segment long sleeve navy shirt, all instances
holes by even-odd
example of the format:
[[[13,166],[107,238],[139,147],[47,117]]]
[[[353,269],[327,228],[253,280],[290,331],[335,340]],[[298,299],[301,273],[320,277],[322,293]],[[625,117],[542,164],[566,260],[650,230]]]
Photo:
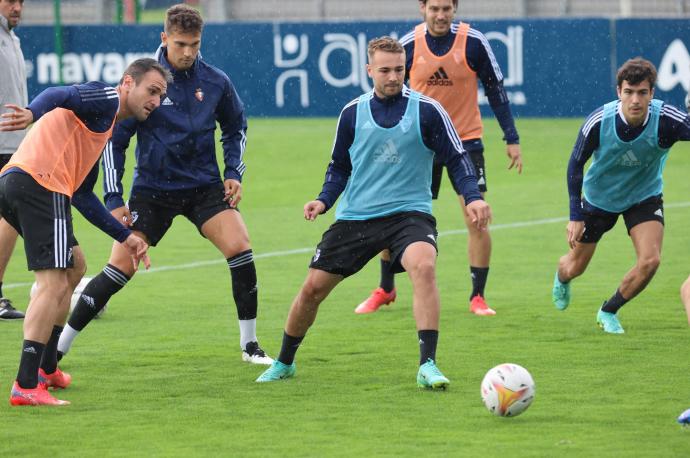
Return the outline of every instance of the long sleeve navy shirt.
[[[88,83],[70,86],[48,88],[41,93],[29,104],[28,108],[32,113],[35,122],[48,112],[59,107],[72,111],[84,124],[88,129],[94,132],[106,132],[110,127],[119,110],[119,97],[115,89],[101,82],[88,82]],[[132,232],[115,219],[103,205],[93,190],[98,177],[98,163],[96,163],[83,182],[73,195],[71,203],[88,221],[119,242],[123,242]]]
[[[581,213],[582,203],[582,190],[584,175],[584,167],[586,163],[600,144],[600,133],[603,110],[603,105],[593,112],[587,117],[580,130],[568,164],[567,179],[569,195],[570,221],[582,221],[583,217]],[[663,104],[661,112],[658,130],[658,143],[661,148],[670,148],[675,142],[690,140],[690,118],[688,114],[671,105]],[[620,102],[619,109],[616,119],[616,132],[622,141],[629,142],[638,137],[646,127],[649,116],[642,125],[636,127],[628,125],[620,111]]]
[[[446,164],[450,174],[453,186],[457,193],[462,195],[467,203],[481,199],[473,166],[462,146],[448,115],[438,102],[423,95],[419,107],[419,116],[422,139],[425,145],[436,154],[436,159]],[[352,166],[349,150],[354,141],[358,98],[345,106],[340,115],[332,155],[321,192],[317,199],[323,202],[329,210],[343,191],[351,174]],[[384,128],[389,128],[399,124],[407,108],[409,89],[404,87],[402,93],[382,100],[374,94],[370,102],[371,110],[375,123]]]
[[[477,77],[481,81],[490,106],[504,134],[504,140],[509,144],[519,144],[519,137],[510,108],[510,104],[503,83],[503,76],[488,41],[484,35],[476,29],[470,28],[467,37],[465,53],[468,66],[477,73]],[[455,40],[459,24],[453,22],[449,33],[440,37],[435,37],[427,33],[425,34],[426,42],[432,53],[438,56],[442,56],[448,53],[452,47]],[[406,52],[406,71],[408,75],[412,66],[414,55],[414,30],[403,36],[400,41]],[[481,140],[477,146],[481,149]]]

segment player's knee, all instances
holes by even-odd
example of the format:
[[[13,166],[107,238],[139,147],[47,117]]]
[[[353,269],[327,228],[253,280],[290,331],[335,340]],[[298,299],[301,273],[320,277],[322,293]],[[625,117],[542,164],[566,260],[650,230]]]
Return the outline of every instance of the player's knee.
[[[76,266],[68,271],[68,284],[71,289],[75,288],[79,283],[85,274],[86,272],[86,265],[84,264],[82,269],[82,266]]]
[[[37,281],[41,286],[38,293],[44,293],[56,298],[62,297],[67,292],[70,287],[70,278],[68,272],[62,271],[54,275],[44,276]]]
[[[317,304],[323,301],[328,294],[328,289],[323,285],[311,279],[307,279],[302,287],[301,294],[306,301]]]
[[[423,259],[418,261],[409,267],[409,271],[412,277],[421,281],[429,283],[435,281],[435,264],[433,260],[429,259]]]
[[[649,277],[654,275],[658,268],[660,264],[661,260],[659,255],[655,255],[642,258],[638,261],[638,268],[645,276]]]

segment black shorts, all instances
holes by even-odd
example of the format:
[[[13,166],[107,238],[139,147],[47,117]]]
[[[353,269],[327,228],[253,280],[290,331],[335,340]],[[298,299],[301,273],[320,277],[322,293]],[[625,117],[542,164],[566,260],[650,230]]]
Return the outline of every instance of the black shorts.
[[[148,239],[149,245],[156,246],[170,227],[175,217],[179,215],[183,215],[194,224],[201,234],[201,226],[212,217],[225,210],[232,209],[224,199],[224,188],[223,183],[211,186],[178,191],[156,191],[141,189],[134,189],[127,204],[132,215],[133,223],[131,229],[142,232]]]
[[[12,154],[0,154],[0,169],[2,169],[8,163],[12,156]]]
[[[50,191],[40,185],[28,174],[12,172],[0,178],[0,212],[9,224],[23,237],[28,270],[61,269],[73,267],[73,246],[78,245],[73,233],[70,199],[66,195]]]
[[[7,164],[12,156],[11,154],[0,154],[0,170]],[[2,212],[0,209],[0,218],[2,218]]]
[[[390,249],[393,272],[400,272],[405,271],[400,262],[405,249],[412,243],[422,241],[432,244],[438,250],[436,242],[437,235],[435,218],[431,215],[421,212],[404,212],[376,219],[360,221],[342,220],[336,221],[323,235],[310,264],[310,267],[346,277],[358,272],[373,258],[384,249]]]
[[[479,191],[483,193],[487,191],[485,167],[485,161],[483,153],[483,147],[480,142],[478,147],[472,150],[467,150],[470,158],[474,166],[476,175],[478,182]],[[435,161],[433,164],[431,189],[432,199],[437,199],[439,192],[443,173],[444,165],[443,163]]]
[[[607,231],[611,230],[616,224],[619,215],[623,215],[628,234],[633,227],[644,222],[651,221],[658,221],[664,226],[663,205],[662,195],[658,195],[646,199],[639,203],[634,205],[621,213],[613,213],[603,210],[592,205],[583,198],[583,211],[585,230],[581,240],[582,243],[597,243]]]

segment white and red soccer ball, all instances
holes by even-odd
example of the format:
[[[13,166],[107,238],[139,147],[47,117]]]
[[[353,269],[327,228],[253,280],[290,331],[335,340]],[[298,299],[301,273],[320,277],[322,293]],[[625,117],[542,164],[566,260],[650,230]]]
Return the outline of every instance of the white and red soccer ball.
[[[529,372],[524,368],[516,364],[506,363],[490,369],[486,374],[481,384],[481,397],[487,409],[495,415],[503,417],[511,417],[519,415],[527,409],[534,400],[535,392],[535,384]]]

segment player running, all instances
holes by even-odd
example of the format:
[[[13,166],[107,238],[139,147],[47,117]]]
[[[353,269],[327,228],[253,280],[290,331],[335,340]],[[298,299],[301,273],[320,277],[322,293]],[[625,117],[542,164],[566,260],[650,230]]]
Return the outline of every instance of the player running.
[[[552,294],[553,302],[558,310],[566,310],[571,300],[570,281],[584,273],[593,256],[599,240],[616,224],[618,217],[622,215],[637,256],[636,264],[625,276],[613,295],[601,307],[597,313],[596,322],[606,333],[623,334],[624,330],[618,318],[617,312],[644,289],[651,280],[659,266],[664,232],[664,219],[662,193],[662,173],[669,150],[675,142],[690,140],[690,117],[680,109],[653,98],[657,72],[653,64],[642,58],[627,60],[617,73],[617,86],[618,100],[610,102],[593,112],[585,121],[580,131],[569,162],[567,176],[570,201],[570,219],[566,231],[570,251],[561,258],[554,279]],[[583,179],[583,168],[591,156],[593,160]]]

